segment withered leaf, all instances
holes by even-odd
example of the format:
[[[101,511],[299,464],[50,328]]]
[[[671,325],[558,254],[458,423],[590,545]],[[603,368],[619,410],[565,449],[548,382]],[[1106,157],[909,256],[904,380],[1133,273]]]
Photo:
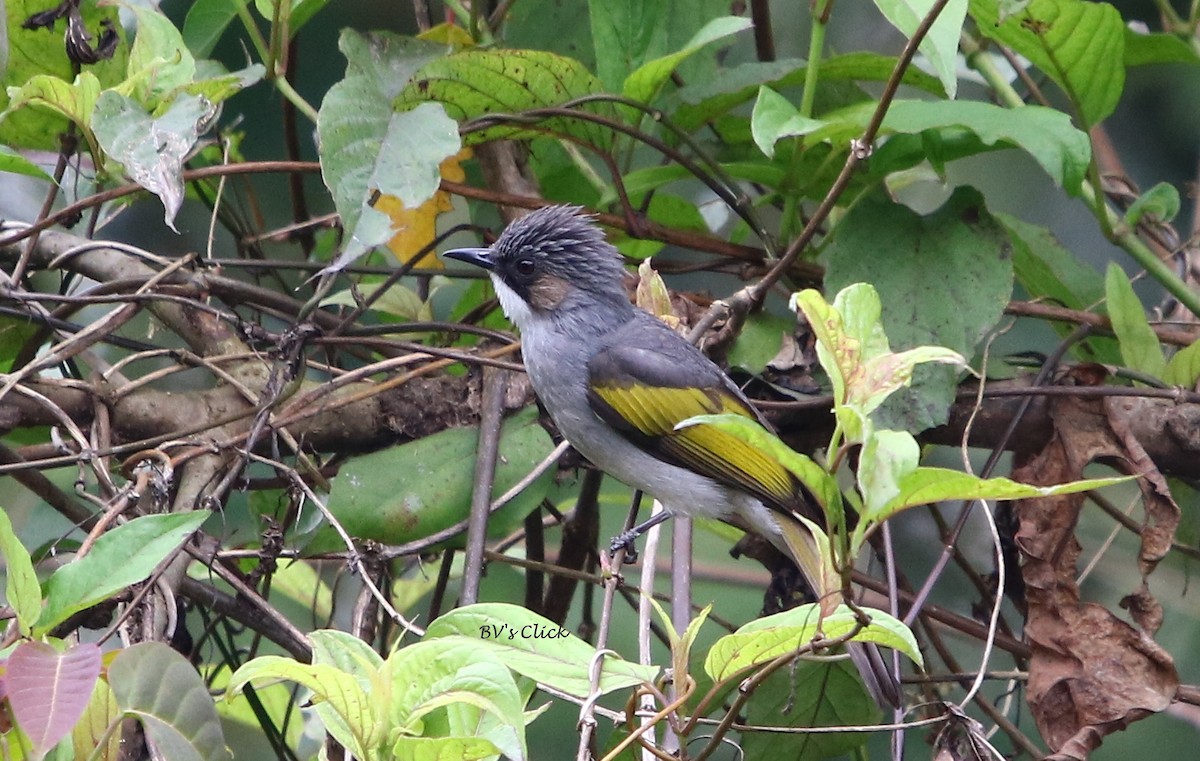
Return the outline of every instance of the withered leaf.
[[[1169,547],[1180,515],[1163,479],[1138,443],[1102,400],[1061,398],[1050,406],[1055,432],[1044,448],[1014,469],[1014,480],[1041,485],[1079,479],[1085,465],[1098,459],[1138,478],[1147,512],[1138,564],[1144,583],[1125,600],[1137,627],[1133,626],[1099,605],[1081,601],[1075,579],[1080,547],[1074,533],[1085,495],[1070,495],[1017,502],[1016,513],[1019,523],[1016,540],[1024,559],[1022,570],[1029,608],[1025,632],[1032,649],[1027,697],[1041,734],[1058,759],[1085,759],[1105,736],[1170,705],[1179,683],[1171,655],[1151,639],[1163,615],[1145,580]]]

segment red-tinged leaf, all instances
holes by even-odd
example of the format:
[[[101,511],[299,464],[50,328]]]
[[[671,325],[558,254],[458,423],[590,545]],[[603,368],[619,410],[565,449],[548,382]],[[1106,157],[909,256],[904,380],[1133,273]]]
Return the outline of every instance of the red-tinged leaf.
[[[6,679],[9,700],[16,723],[29,738],[36,758],[40,757],[68,735],[85,710],[101,668],[101,651],[94,643],[78,644],[62,654],[46,643],[29,641],[17,646],[8,660]]]

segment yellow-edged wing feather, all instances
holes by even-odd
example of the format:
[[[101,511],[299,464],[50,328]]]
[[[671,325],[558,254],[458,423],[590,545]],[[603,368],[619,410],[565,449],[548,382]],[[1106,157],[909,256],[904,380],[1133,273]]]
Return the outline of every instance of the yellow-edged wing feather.
[[[776,461],[731,435],[713,426],[701,424],[674,430],[679,422],[697,415],[731,413],[754,419],[754,413],[736,396],[723,388],[674,387],[648,384],[631,377],[618,377],[604,380],[594,379],[590,389],[591,404],[601,418],[626,435],[636,444],[671,462],[723,483],[748,491],[772,506],[789,509],[797,503],[797,483],[789,472]]]

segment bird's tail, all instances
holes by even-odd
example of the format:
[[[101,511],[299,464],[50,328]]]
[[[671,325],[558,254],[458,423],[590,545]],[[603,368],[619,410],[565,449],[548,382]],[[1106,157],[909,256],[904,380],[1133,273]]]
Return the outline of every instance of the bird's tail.
[[[833,574],[830,564],[822,561],[822,556],[829,553],[828,542],[823,535],[819,537],[805,525],[807,520],[772,510],[769,517],[775,525],[776,532],[759,530],[795,563],[818,598],[824,616],[830,613],[842,602],[841,578]],[[896,676],[888,667],[879,648],[872,644],[848,643],[847,652],[858,670],[868,691],[881,707],[898,707],[900,703],[900,687]]]

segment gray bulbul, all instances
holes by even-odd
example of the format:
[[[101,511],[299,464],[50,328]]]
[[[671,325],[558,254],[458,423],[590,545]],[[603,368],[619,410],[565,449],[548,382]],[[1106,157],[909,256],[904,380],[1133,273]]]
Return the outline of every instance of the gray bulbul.
[[[803,498],[800,484],[782,464],[715,426],[700,424],[676,430],[676,424],[697,415],[733,413],[766,425],[740,389],[708,357],[658,319],[631,304],[622,282],[623,261],[601,232],[578,207],[555,206],[538,209],[510,225],[492,247],[445,251],[444,256],[487,269],[505,315],[521,330],[523,362],[534,389],[565,439],[592,463],[623,482],[658,499],[672,513],[720,519],[761,534],[794,560],[818,594],[829,590],[829,580],[822,579],[811,536],[795,515],[822,522]],[[894,702],[884,686],[866,681],[878,697]],[[864,653],[854,649],[856,664]]]

